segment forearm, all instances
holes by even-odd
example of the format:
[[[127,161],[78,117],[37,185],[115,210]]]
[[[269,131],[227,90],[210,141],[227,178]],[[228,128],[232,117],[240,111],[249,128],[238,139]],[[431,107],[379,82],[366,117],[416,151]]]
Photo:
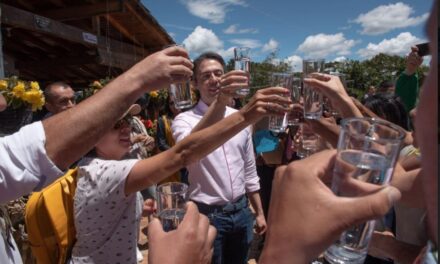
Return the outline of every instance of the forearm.
[[[251,192],[247,193],[247,195],[253,208],[255,211],[256,215],[264,215],[263,208],[262,210],[262,205],[260,196],[259,191],[254,191],[256,192]]]
[[[100,92],[85,100],[75,107],[53,116],[43,121],[43,125],[46,136],[46,148],[47,154],[51,159],[59,168],[64,169],[77,160],[91,149],[102,136],[105,132],[109,130],[112,126],[136,99],[141,95],[143,83],[134,75],[127,72],[116,79],[105,87]]]
[[[354,103],[350,97],[346,96],[341,96],[334,101],[336,102],[332,102],[337,108],[343,118],[356,117],[363,117],[362,113],[361,112]]]
[[[127,193],[135,192],[160,181],[184,167],[199,160],[220,146],[240,131],[250,125],[239,112],[237,112],[220,121],[209,127],[197,132],[191,134],[166,151],[145,160],[141,160],[135,165],[127,179],[126,188]]]

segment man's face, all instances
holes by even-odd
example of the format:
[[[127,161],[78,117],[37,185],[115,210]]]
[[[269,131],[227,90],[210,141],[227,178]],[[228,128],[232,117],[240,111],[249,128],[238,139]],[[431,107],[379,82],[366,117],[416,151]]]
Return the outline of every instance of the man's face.
[[[215,99],[219,91],[220,83],[220,77],[224,74],[223,65],[216,60],[212,59],[206,59],[201,62],[197,71],[196,76],[195,86],[199,91],[201,96],[201,100],[209,106]]]
[[[55,86],[57,87],[53,87],[51,91],[52,95],[52,100],[48,101],[47,100],[46,106],[47,110],[52,113],[55,114],[66,110],[74,106],[75,104],[75,95],[73,90],[69,87]]]

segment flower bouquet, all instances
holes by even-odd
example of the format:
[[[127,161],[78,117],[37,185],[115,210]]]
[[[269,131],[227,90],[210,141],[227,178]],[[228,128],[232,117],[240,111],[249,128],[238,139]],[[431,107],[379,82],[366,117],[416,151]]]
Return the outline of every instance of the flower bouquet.
[[[32,118],[32,112],[41,109],[45,103],[45,99],[42,91],[39,86],[38,82],[32,81],[29,82],[18,79],[15,75],[9,78],[0,79],[0,92],[5,98],[8,106],[4,112],[0,112],[0,134],[3,135],[11,134],[15,132],[25,125],[31,122]]]

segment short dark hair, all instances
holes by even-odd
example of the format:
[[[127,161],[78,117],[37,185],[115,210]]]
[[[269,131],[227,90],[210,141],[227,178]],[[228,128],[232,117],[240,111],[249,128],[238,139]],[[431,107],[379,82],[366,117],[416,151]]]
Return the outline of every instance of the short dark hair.
[[[193,71],[193,77],[195,81],[196,79],[196,75],[201,63],[205,60],[210,59],[212,59],[218,61],[222,66],[224,71],[226,65],[224,60],[222,57],[222,56],[217,53],[213,52],[206,52],[201,54],[193,61],[194,66]]]
[[[72,87],[66,83],[61,81],[57,81],[49,84],[45,87],[44,92],[45,100],[48,101],[52,101],[54,96],[53,97],[52,89],[57,86],[65,88],[65,89],[70,88]]]
[[[364,105],[373,112],[380,117],[386,120],[398,125],[406,130],[409,130],[409,118],[402,101],[400,97],[394,95],[388,94],[377,94],[372,96],[371,96],[366,99]]]
[[[382,92],[386,92],[390,87],[394,87],[395,86],[394,82],[387,80],[383,81],[382,81],[379,86],[379,91]]]

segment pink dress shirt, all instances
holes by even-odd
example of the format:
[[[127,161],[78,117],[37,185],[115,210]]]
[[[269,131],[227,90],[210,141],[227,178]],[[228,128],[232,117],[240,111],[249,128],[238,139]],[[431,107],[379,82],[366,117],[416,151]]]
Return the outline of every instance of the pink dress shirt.
[[[253,148],[251,127],[248,127],[241,131],[218,148],[199,161],[187,166],[189,173],[189,198],[195,201],[211,205],[223,205],[229,202],[235,202],[239,198],[246,193],[257,191],[260,189],[259,180],[256,170],[255,160]],[[172,126],[173,136],[177,142],[188,136],[206,112],[208,107],[205,103],[200,100],[198,104],[192,109],[178,115],[173,121]],[[237,111],[233,108],[227,107],[225,117]]]

